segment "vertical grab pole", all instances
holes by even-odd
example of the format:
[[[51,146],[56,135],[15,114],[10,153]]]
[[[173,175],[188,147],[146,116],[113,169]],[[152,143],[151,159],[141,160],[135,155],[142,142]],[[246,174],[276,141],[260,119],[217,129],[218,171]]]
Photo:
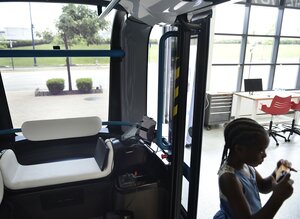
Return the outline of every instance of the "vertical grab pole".
[[[204,119],[204,115],[205,109],[204,107],[206,91],[207,70],[208,60],[209,38],[210,21],[211,15],[211,11],[207,11],[209,12],[205,16],[201,21],[200,28],[198,31],[197,56],[196,61],[195,90],[193,116],[192,143],[191,150],[190,177],[190,181],[188,201],[188,219],[197,219],[198,197],[200,177],[201,154],[202,150],[202,142]]]
[[[170,218],[175,219],[180,219],[181,205],[182,182],[183,172],[183,166],[185,135],[186,106],[187,98],[188,76],[189,59],[190,41],[191,32],[181,21],[178,28],[179,32],[178,43],[177,57],[176,64],[176,74],[175,85],[174,98],[173,111],[172,142],[171,183],[171,189]],[[187,20],[186,15],[182,15],[178,17],[186,21]]]

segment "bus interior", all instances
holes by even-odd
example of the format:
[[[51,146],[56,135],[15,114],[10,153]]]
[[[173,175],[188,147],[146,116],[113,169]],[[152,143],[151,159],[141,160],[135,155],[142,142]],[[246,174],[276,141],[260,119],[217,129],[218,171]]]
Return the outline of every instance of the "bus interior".
[[[79,219],[110,219],[117,218],[154,219],[197,218],[197,206],[202,142],[208,51],[210,32],[211,7],[224,1],[222,0],[203,1],[199,0],[155,0],[110,0],[96,0],[47,1],[37,0],[29,3],[32,8],[37,3],[51,4],[69,4],[88,5],[96,9],[99,20],[114,13],[110,25],[111,35],[108,49],[61,49],[57,47],[42,49],[32,47],[28,49],[0,48],[0,58],[14,64],[16,69],[8,70],[0,65],[0,150],[0,218],[7,219],[54,219],[66,218]],[[76,58],[97,57],[97,61],[108,58],[107,79],[103,88],[107,95],[103,105],[83,105],[80,101],[65,99],[73,95],[66,95],[60,102],[54,98],[63,96],[55,95],[47,97],[31,97],[37,99],[52,99],[58,108],[70,102],[74,105],[63,114],[49,107],[48,102],[31,103],[25,106],[27,100],[22,89],[27,80],[18,73],[18,60],[27,59],[42,60],[59,58],[68,61],[71,56],[74,63]],[[154,68],[149,62],[149,51],[155,46],[150,39],[151,31],[157,27],[161,30],[157,44],[158,61]],[[191,151],[190,163],[184,163],[184,147],[190,138]],[[9,1],[1,0],[0,4],[5,3],[17,4],[22,3],[28,5],[27,1]],[[30,80],[39,81],[35,66]],[[184,181],[187,187],[187,193],[184,199],[182,190]],[[151,79],[153,68],[157,73],[155,80]],[[93,108],[99,108],[97,113],[87,113]],[[44,17],[34,17],[41,20],[50,15],[45,11]],[[21,114],[26,119],[16,119],[16,114]],[[86,104],[96,98],[86,98]],[[82,114],[72,114],[80,108]],[[16,89],[10,90],[10,85]],[[89,69],[83,65],[82,69]],[[42,116],[36,117],[39,112]]]

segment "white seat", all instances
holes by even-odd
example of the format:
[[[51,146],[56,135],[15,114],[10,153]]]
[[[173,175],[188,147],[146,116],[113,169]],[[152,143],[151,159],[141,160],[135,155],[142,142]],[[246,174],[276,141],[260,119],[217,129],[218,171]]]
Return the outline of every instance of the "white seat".
[[[73,182],[102,178],[108,176],[111,172],[113,168],[113,152],[112,145],[109,139],[105,141],[110,150],[109,152],[107,166],[103,171],[101,171],[94,157],[88,158],[68,160],[63,161],[46,163],[30,165],[23,165],[19,164],[13,151],[9,149],[4,152],[0,160],[0,167],[2,174],[4,185],[11,190],[15,190],[33,188]],[[1,187],[0,189],[0,196],[1,194]],[[0,181],[0,187],[1,185],[1,179]],[[3,187],[2,192],[3,194]]]
[[[44,163],[31,165],[22,165],[19,163],[13,150],[9,149],[5,151],[0,159],[0,169],[2,173],[3,182],[0,179],[0,196],[3,192],[3,188],[1,191],[1,182],[6,187],[13,190],[25,189],[74,182],[86,180],[96,179],[108,176],[111,172],[113,167],[113,150],[111,141],[108,139],[104,142],[108,146],[109,150],[106,168],[101,171],[95,158],[95,157],[76,159],[71,159],[55,162]],[[101,127],[102,123],[100,117],[81,117],[79,118],[58,119],[52,120],[47,120],[31,121],[25,122],[22,126],[23,135],[29,140],[34,141],[41,141],[48,140],[72,138],[97,135]],[[94,155],[98,157],[99,153]]]
[[[0,170],[0,205],[1,203],[3,198],[4,192],[4,185],[1,172]]]
[[[56,139],[61,139],[77,137],[91,136],[97,134],[101,128],[102,122],[100,118],[95,116],[96,117],[87,117],[69,118],[61,119],[45,120],[27,121],[23,123],[21,129],[23,134],[28,140],[35,141],[51,140]]]

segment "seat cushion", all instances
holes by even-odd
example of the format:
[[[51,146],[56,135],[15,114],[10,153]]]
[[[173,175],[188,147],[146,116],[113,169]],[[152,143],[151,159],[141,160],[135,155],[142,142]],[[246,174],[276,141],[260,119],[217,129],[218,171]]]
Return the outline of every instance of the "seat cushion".
[[[65,183],[76,182],[86,180],[97,179],[102,178],[108,176],[111,172],[113,168],[113,151],[111,142],[108,140],[105,141],[110,149],[108,157],[108,161],[106,169],[101,171],[94,157],[88,158],[67,160],[63,161],[46,163],[30,165],[23,165],[19,164],[13,151],[9,149],[4,152],[0,160],[0,167],[2,174],[4,185],[8,188],[14,190],[32,188],[54,185]]]

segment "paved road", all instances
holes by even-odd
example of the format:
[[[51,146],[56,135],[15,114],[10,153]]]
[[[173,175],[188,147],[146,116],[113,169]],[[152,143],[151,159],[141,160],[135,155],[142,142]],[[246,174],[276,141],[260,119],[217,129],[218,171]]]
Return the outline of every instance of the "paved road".
[[[47,90],[46,81],[51,78],[65,78],[65,86],[68,90],[68,76],[66,67],[48,68],[30,68],[17,69],[13,71],[10,69],[0,69],[6,90],[7,91],[17,91],[34,90],[38,88]],[[96,87],[100,85],[104,87],[108,88],[109,84],[109,65],[99,66],[95,66],[71,67],[72,87],[76,89],[76,78],[88,77],[93,79],[93,86]]]
[[[67,72],[66,68],[39,68],[17,69],[13,71],[10,69],[1,69],[4,84],[14,127],[19,129],[24,121],[43,119],[47,119],[71,117],[92,116],[99,116],[103,121],[107,120],[108,114],[108,99],[109,77],[109,66],[87,66],[83,67],[75,67],[71,68],[72,82],[73,89],[76,89],[76,78],[89,77],[93,79],[93,86],[96,87],[101,85],[104,93],[75,95],[63,95],[36,97],[34,94],[36,89],[47,90],[46,81],[50,78],[65,78],[65,89],[68,89]]]
[[[24,121],[43,119],[48,119],[72,117],[91,116],[98,116],[104,121],[108,121],[108,109],[109,75],[109,66],[84,66],[80,67],[76,66],[71,68],[72,82],[73,89],[76,89],[76,78],[88,77],[92,78],[94,87],[101,85],[104,93],[93,94],[71,95],[63,95],[36,97],[34,93],[36,89],[47,90],[46,81],[50,78],[55,78],[57,77],[65,79],[65,89],[68,89],[67,71],[65,67],[55,68],[31,68],[17,69],[13,71],[10,69],[0,69],[3,79],[13,124],[15,128],[19,128]],[[157,83],[148,83],[152,86],[150,86],[148,93],[151,97],[148,101],[149,108],[148,111],[148,115],[156,119],[157,101],[155,92],[157,91]],[[155,71],[157,72],[157,65],[150,65],[149,81],[153,81],[157,81],[157,75]]]

